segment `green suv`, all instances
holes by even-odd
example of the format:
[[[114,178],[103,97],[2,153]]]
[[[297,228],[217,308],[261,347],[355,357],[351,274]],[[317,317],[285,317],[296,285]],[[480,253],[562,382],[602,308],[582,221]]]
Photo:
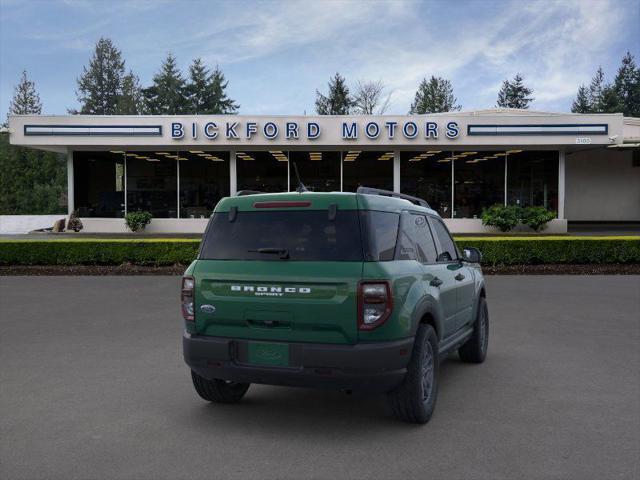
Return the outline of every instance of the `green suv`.
[[[486,357],[488,338],[488,313],[480,252],[472,248],[459,251],[440,217],[424,200],[383,190],[361,187],[357,193],[326,193],[300,192],[265,194],[245,192],[220,200],[207,226],[197,259],[189,266],[182,280],[182,311],[186,326],[183,338],[184,359],[191,369],[194,388],[204,400],[226,403],[239,402],[252,383],[386,393],[396,417],[414,423],[427,423],[433,412],[438,391],[440,361],[455,349],[464,362],[481,363]]]

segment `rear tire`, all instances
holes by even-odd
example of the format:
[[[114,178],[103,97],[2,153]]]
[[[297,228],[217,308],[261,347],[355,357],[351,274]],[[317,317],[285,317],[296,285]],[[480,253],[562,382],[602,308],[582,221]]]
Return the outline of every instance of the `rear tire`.
[[[480,297],[477,314],[472,336],[458,349],[459,356],[463,362],[472,363],[483,363],[487,355],[489,332],[489,316],[487,303],[485,297]]]
[[[208,380],[191,371],[191,374],[194,387],[199,396],[205,400],[217,403],[236,403],[240,401],[247,391],[250,385],[249,383],[238,383],[217,379]]]
[[[406,422],[422,424],[429,422],[435,408],[438,390],[439,367],[438,344],[437,336],[432,326],[424,324],[419,327],[405,378],[399,387],[388,393],[388,399],[393,413],[398,419]]]

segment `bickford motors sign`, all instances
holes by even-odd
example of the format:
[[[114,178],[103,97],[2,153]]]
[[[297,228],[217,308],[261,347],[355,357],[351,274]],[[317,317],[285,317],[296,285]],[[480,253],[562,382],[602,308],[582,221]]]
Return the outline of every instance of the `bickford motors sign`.
[[[240,139],[250,140],[258,136],[270,141],[281,140],[297,140],[303,138],[311,141],[321,138],[323,133],[321,125],[314,121],[301,122],[297,121],[286,121],[282,122],[268,121],[263,123],[255,121],[229,121],[223,122],[207,121],[177,122],[171,122],[171,138],[175,140],[205,138],[212,141],[221,138],[229,140]],[[442,135],[449,139],[456,139],[461,132],[458,123],[454,121],[449,121],[442,125],[434,121],[420,121],[408,120],[402,121],[369,121],[361,123],[354,121],[342,121],[335,124],[340,130],[340,139],[345,140],[356,140],[363,136],[371,140],[382,138],[393,141],[397,137],[402,137],[409,140],[419,138],[436,140]]]

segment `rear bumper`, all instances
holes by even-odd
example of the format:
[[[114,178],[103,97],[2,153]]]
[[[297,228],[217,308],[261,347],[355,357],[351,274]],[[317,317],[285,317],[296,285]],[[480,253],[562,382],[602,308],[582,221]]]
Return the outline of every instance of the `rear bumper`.
[[[204,378],[211,379],[215,378],[238,382],[373,392],[384,392],[392,390],[402,382],[411,354],[414,339],[410,338],[395,341],[346,345],[299,343],[289,343],[289,367],[271,367],[247,364],[248,340],[196,335],[185,332],[183,338],[184,359],[191,369]]]

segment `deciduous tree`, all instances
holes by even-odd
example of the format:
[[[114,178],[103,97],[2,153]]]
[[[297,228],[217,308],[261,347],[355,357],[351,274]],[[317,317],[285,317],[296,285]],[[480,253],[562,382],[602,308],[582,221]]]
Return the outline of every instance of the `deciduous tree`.
[[[358,81],[355,91],[354,108],[354,112],[362,115],[384,114],[389,106],[391,93],[386,93],[386,88],[382,80],[376,81]]]

